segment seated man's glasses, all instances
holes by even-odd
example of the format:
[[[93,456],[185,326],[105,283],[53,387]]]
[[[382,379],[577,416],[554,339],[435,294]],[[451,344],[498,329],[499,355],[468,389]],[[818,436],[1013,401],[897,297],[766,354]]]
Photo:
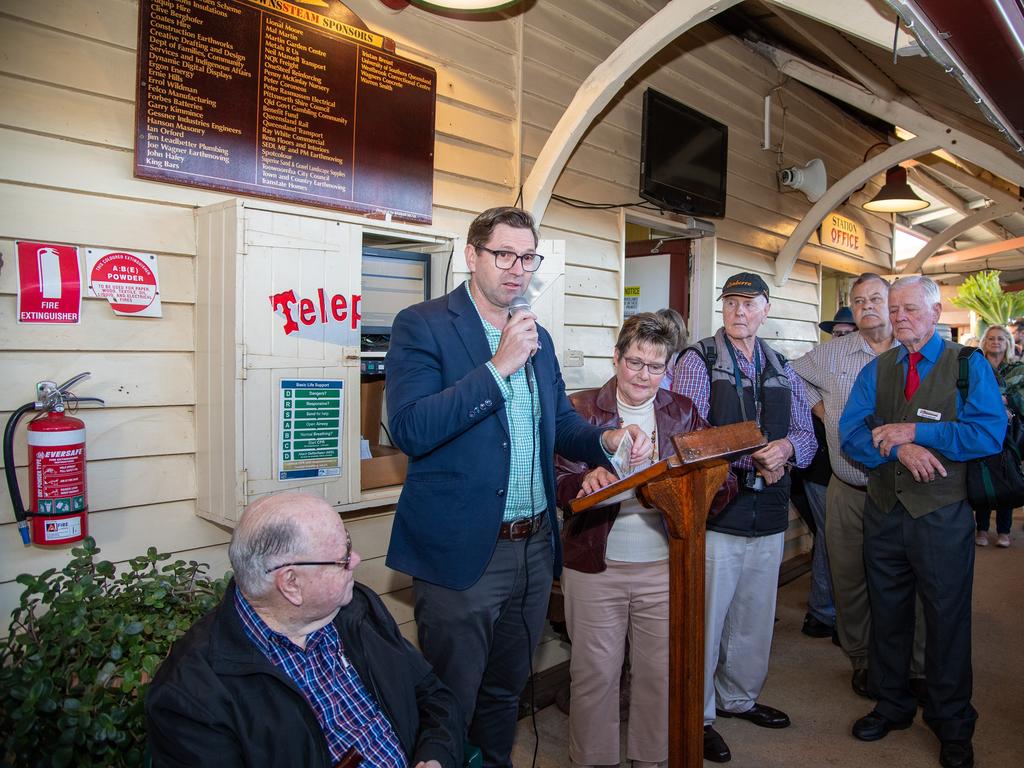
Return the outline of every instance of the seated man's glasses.
[[[649,363],[637,358],[627,357],[622,357],[627,368],[633,371],[641,371],[645,366],[650,374],[655,376],[664,374],[667,368],[666,363]]]
[[[494,256],[496,267],[503,270],[511,269],[517,260],[521,262],[524,272],[536,272],[545,258],[541,255],[536,253],[530,252],[519,254],[513,251],[505,250],[493,250],[481,245],[473,245],[475,249],[487,252]]]
[[[349,570],[353,552],[352,545],[352,541],[350,533],[346,532],[346,538],[347,542],[346,555],[341,560],[323,561],[301,561],[285,563],[279,565],[265,570],[265,574],[269,574],[282,568],[293,566],[326,566],[330,565],[343,567],[345,570]]]

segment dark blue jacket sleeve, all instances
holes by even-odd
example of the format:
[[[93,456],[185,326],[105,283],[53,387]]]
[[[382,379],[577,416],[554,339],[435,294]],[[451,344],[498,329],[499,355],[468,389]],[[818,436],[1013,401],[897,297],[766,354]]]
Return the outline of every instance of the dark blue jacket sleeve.
[[[461,434],[479,422],[485,416],[504,405],[504,398],[489,368],[484,364],[472,369],[461,378],[446,387],[443,366],[443,353],[430,325],[413,307],[400,312],[393,324],[390,346],[386,359],[387,381],[386,389],[390,434],[395,444],[411,458],[419,458]]]

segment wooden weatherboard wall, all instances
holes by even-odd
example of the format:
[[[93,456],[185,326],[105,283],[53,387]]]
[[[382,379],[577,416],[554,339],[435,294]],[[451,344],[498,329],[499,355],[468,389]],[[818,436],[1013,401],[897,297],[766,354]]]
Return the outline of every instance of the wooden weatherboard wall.
[[[78,392],[107,398],[107,409],[87,411],[91,528],[107,558],[123,560],[151,546],[210,562],[215,572],[225,570],[228,531],[195,516],[196,480],[195,368],[196,208],[226,200],[229,195],[133,177],[138,5],[131,0],[6,1],[0,26],[0,246],[6,262],[0,276],[0,365],[5,372],[0,418],[33,397],[35,381],[93,371]],[[587,74],[662,3],[635,0],[539,0],[521,14],[482,21],[448,19],[411,6],[395,14],[376,0],[351,0],[350,6],[372,30],[396,40],[396,54],[437,70],[432,225],[462,234],[477,211],[511,202],[544,141]],[[561,195],[604,203],[637,201],[641,94],[648,84],[730,125],[728,216],[717,223],[715,278],[699,289],[709,293],[735,270],[752,269],[770,278],[775,254],[809,204],[800,192],[779,192],[774,171],[821,156],[833,180],[854,167],[874,137],[825,99],[779,76],[765,60],[711,26],[701,27],[655,57],[607,108],[573,155],[555,190]],[[151,252],[158,254],[164,318],[115,318],[102,300],[85,299],[81,326],[16,326],[13,245],[17,238]],[[542,224],[542,237],[565,242],[565,347],[585,350],[584,366],[563,369],[569,388],[596,387],[611,374],[610,354],[622,311],[624,215],[620,210],[583,210],[554,201]],[[791,280],[773,296],[773,314],[765,333],[785,355],[799,354],[815,339],[819,298],[818,263],[852,272],[856,261],[811,244],[804,248]],[[353,519],[353,534],[364,557],[359,578],[381,592],[409,635],[413,632],[409,579],[383,566],[393,515],[386,508]],[[21,548],[6,497],[0,504],[0,613],[7,616],[19,593],[14,576],[64,563],[67,552]],[[774,92],[776,132],[786,109],[785,155],[760,150],[762,97]],[[887,264],[891,247],[889,223],[875,217],[863,219],[871,264]],[[565,649],[545,642],[538,669],[564,657]],[[809,546],[801,528],[792,527],[789,554]],[[25,456],[23,428],[15,447],[19,463]]]

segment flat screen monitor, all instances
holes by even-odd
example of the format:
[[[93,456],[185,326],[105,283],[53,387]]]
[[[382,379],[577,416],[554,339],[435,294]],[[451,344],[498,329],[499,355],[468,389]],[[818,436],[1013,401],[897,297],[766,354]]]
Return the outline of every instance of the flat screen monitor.
[[[727,126],[653,89],[647,89],[644,95],[642,133],[640,197],[662,208],[690,215],[720,217],[725,216],[728,139]]]
[[[389,336],[395,316],[407,307],[430,298],[430,255],[426,254],[368,247],[364,247],[362,253],[361,333],[365,337],[369,335]]]

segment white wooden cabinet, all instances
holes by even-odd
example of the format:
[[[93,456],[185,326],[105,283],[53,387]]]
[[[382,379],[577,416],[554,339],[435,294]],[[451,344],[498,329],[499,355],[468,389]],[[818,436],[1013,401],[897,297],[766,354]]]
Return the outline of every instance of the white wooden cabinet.
[[[384,244],[400,248],[418,245],[447,253],[453,238],[427,228],[386,224],[332,212],[300,209],[271,203],[234,200],[198,210],[196,345],[198,515],[232,527],[246,504],[262,494],[299,489],[322,495],[340,510],[391,504],[397,499],[399,487],[360,491],[360,331],[351,314],[353,301],[361,294],[361,261],[363,244]],[[289,379],[341,381],[343,404],[340,475],[281,480],[281,381]],[[274,306],[272,297],[290,291],[295,303]],[[286,334],[284,307],[288,307],[297,329]]]

